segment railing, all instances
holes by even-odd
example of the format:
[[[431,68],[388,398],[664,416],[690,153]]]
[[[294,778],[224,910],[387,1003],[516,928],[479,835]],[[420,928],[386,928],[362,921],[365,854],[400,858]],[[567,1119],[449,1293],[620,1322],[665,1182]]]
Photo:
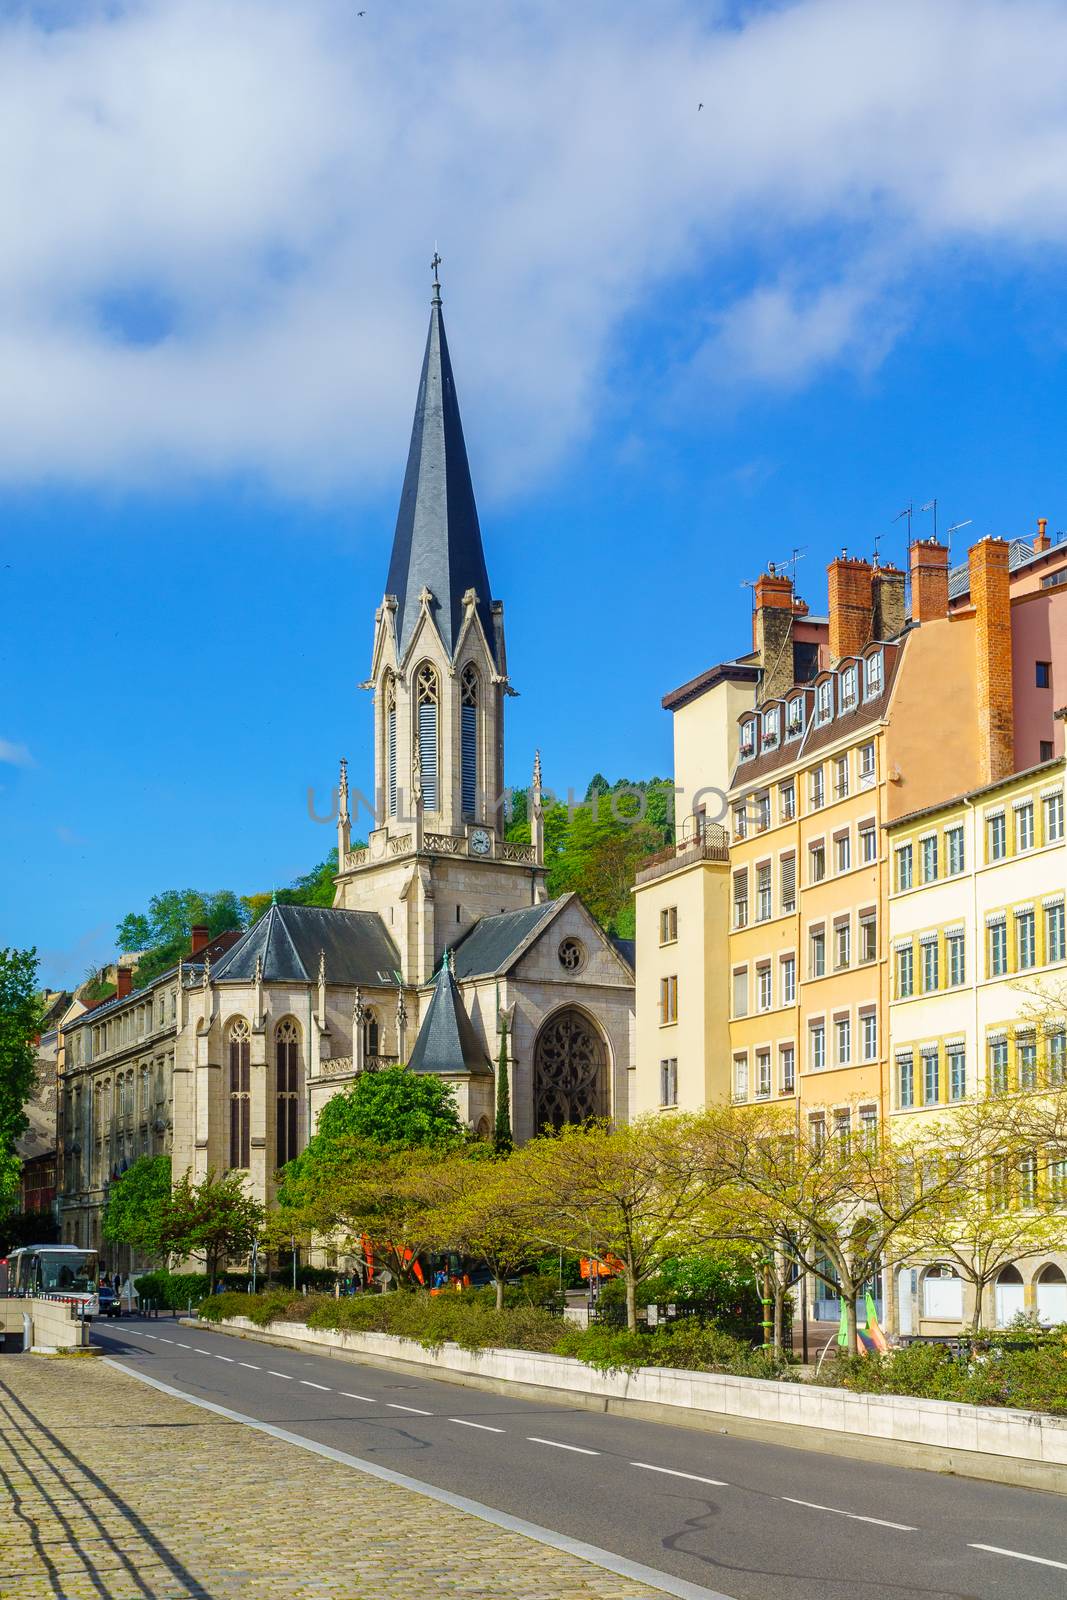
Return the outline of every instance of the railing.
[[[502,841],[497,845],[497,858],[505,862],[529,865],[536,865],[536,852],[533,845],[506,841]]]
[[[352,870],[364,866],[370,859],[370,852],[369,848],[356,849],[346,853],[344,866],[346,870]]]
[[[353,1057],[329,1058],[320,1062],[319,1071],[320,1077],[339,1077],[353,1074],[357,1070]],[[399,1057],[395,1054],[379,1053],[365,1056],[361,1070],[365,1072],[375,1072],[397,1064]]]
[[[440,854],[453,855],[459,854],[463,843],[462,839],[456,836],[435,833],[425,835],[424,844],[426,850]]]
[[[636,873],[636,884],[646,883],[701,861],[729,862],[729,848],[725,829],[717,825],[707,825],[702,838],[695,840],[685,840],[676,845],[669,846],[643,861]]]
[[[389,853],[394,856],[398,856],[406,853],[411,848],[413,835],[409,834],[396,837],[389,841]]]

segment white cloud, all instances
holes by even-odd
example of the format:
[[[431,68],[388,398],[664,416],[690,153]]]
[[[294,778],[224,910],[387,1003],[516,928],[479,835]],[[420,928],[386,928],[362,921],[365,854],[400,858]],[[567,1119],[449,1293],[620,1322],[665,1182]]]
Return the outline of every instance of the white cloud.
[[[336,0],[87,0],[0,22],[0,208],[9,221],[0,262],[0,479],[104,481],[249,469],[302,489],[393,478],[411,408],[432,244],[440,242],[453,341],[466,410],[478,417],[480,458],[498,483],[531,474],[573,446],[607,393],[624,319],[678,279],[705,299],[690,352],[728,378],[797,383],[830,361],[875,361],[900,327],[902,297],[931,255],[967,247],[1000,262],[1067,243],[1067,101],[1062,92],[1067,10],[1052,0],[814,0],[744,9],[671,0],[503,7],[498,0],[455,0],[439,10]]]
[[[18,767],[27,768],[35,765],[33,758],[28,748],[23,744],[0,738],[0,762]]]

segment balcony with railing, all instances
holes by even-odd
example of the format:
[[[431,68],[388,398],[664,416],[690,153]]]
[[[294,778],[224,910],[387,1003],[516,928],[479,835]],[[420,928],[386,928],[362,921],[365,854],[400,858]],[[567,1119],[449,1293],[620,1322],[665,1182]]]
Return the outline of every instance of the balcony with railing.
[[[717,824],[705,824],[696,837],[688,837],[668,846],[642,861],[636,872],[635,881],[640,886],[703,861],[729,863],[729,845],[726,830]]]

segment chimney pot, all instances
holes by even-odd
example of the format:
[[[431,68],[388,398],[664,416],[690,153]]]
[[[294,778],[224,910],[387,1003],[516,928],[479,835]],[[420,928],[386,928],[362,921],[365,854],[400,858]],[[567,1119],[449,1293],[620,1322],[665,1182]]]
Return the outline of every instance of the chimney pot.
[[[872,637],[873,623],[873,574],[869,563],[861,558],[849,558],[845,553],[831,562],[828,571],[829,625],[829,650],[831,661],[835,662],[845,657],[859,654]]]
[[[127,966],[118,966],[117,971],[117,998],[126,998],[132,991],[133,983],[133,969]]]
[[[1009,547],[1004,540],[989,536],[969,550],[970,597],[975,611],[975,655],[979,745],[979,768],[981,783],[995,782],[1014,771],[1014,727]]]
[[[209,926],[198,924],[191,927],[190,955],[197,955],[210,941]]]
[[[1037,552],[1044,552],[1051,547],[1052,540],[1047,534],[1047,518],[1038,518],[1037,523],[1038,532],[1033,541],[1033,549]]]
[[[770,568],[761,575],[755,584],[755,608],[753,616],[753,647],[759,657],[763,675],[760,692],[763,701],[784,696],[793,685],[794,675],[792,634],[794,610],[793,579]]]

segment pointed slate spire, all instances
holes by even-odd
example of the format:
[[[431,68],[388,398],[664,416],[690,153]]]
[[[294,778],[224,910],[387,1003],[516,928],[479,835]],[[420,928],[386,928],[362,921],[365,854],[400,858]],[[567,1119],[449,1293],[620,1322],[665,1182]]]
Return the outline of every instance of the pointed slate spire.
[[[430,609],[450,657],[454,654],[463,616],[463,595],[471,588],[477,593],[480,621],[494,655],[496,648],[490,603],[490,589],[454,380],[443,321],[435,257],[435,274],[430,323],[416,406],[407,464],[385,593],[396,597],[398,649],[402,656],[418,621],[421,591],[429,588],[435,600]]]
[[[453,976],[450,954],[446,953],[438,972],[433,993],[408,1060],[409,1070],[422,1073],[491,1075],[492,1070],[482,1045],[464,1006]]]

